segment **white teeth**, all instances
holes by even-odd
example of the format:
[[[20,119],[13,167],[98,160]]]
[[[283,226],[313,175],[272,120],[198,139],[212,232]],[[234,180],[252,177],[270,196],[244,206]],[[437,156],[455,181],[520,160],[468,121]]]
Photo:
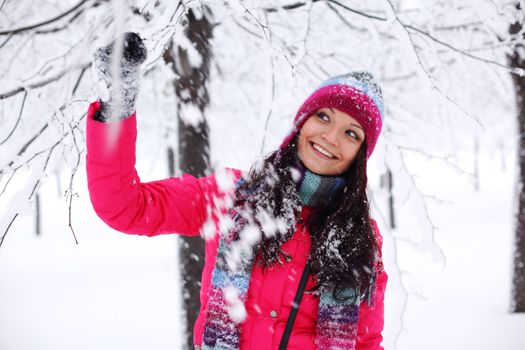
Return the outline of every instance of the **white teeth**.
[[[336,157],[324,149],[322,148],[318,145],[314,143],[313,142],[313,147],[318,151],[324,155],[331,158],[335,158]]]

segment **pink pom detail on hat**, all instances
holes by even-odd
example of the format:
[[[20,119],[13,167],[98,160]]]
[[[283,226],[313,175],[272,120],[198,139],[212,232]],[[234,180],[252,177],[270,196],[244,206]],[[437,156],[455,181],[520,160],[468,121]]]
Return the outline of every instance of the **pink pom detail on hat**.
[[[294,120],[293,128],[281,144],[281,148],[285,148],[292,141],[308,118],[321,108],[334,108],[351,116],[359,122],[363,128],[365,133],[365,140],[367,152],[367,158],[369,158],[373,151],[378,138],[381,132],[384,114],[383,110],[382,93],[380,87],[376,84],[372,75],[366,72],[353,72],[348,74],[331,78],[322,83],[313,94],[309,96],[299,109]]]

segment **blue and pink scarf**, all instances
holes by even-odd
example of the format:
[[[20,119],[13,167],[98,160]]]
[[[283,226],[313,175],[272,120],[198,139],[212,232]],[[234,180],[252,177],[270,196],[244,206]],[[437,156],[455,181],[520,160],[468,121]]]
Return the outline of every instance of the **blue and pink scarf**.
[[[209,300],[205,322],[202,349],[217,350],[231,350],[240,348],[241,330],[241,324],[246,316],[244,307],[247,297],[250,278],[253,267],[254,257],[252,252],[239,246],[240,239],[239,234],[241,228],[247,225],[247,221],[237,211],[233,210],[230,214],[236,226],[226,235],[220,238],[216,263],[212,275],[212,281],[209,293]],[[359,316],[359,306],[363,298],[359,292],[352,289],[343,292],[340,298],[335,299],[330,290],[321,290],[320,294],[315,342],[317,349],[343,349],[347,350],[355,348],[357,333],[357,324]],[[302,205],[314,207],[322,204],[322,199],[326,200],[332,197],[343,185],[343,179],[338,177],[319,176],[301,166],[301,178],[298,184],[298,196]],[[238,263],[231,265],[232,254]]]

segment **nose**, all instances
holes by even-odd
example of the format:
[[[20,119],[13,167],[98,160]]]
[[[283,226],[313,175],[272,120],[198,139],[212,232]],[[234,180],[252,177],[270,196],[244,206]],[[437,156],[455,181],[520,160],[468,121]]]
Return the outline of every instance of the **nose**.
[[[337,129],[334,127],[329,127],[321,135],[326,142],[332,145],[337,146],[338,144],[338,138]]]

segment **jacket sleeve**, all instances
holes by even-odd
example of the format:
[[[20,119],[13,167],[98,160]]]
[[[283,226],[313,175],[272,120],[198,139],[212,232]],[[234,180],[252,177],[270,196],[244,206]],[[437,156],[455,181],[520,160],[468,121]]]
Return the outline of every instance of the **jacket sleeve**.
[[[381,258],[382,238],[376,222],[372,219],[372,223],[378,242],[380,253],[376,267],[378,274],[376,281],[376,286],[370,304],[366,301],[361,303],[360,308],[358,324],[358,329],[356,350],[383,350],[381,343],[383,339],[382,334],[384,323],[384,297],[388,276],[384,270]]]
[[[187,235],[199,235],[203,226],[213,213],[218,189],[214,176],[205,177],[198,179],[189,175],[150,182],[142,183],[135,169],[136,117],[135,113],[126,119],[111,123],[103,123],[92,119],[99,107],[99,102],[90,105],[87,116],[87,148],[86,165],[89,193],[94,210],[101,219],[112,228],[125,233],[152,236],[168,233],[179,233]]]

